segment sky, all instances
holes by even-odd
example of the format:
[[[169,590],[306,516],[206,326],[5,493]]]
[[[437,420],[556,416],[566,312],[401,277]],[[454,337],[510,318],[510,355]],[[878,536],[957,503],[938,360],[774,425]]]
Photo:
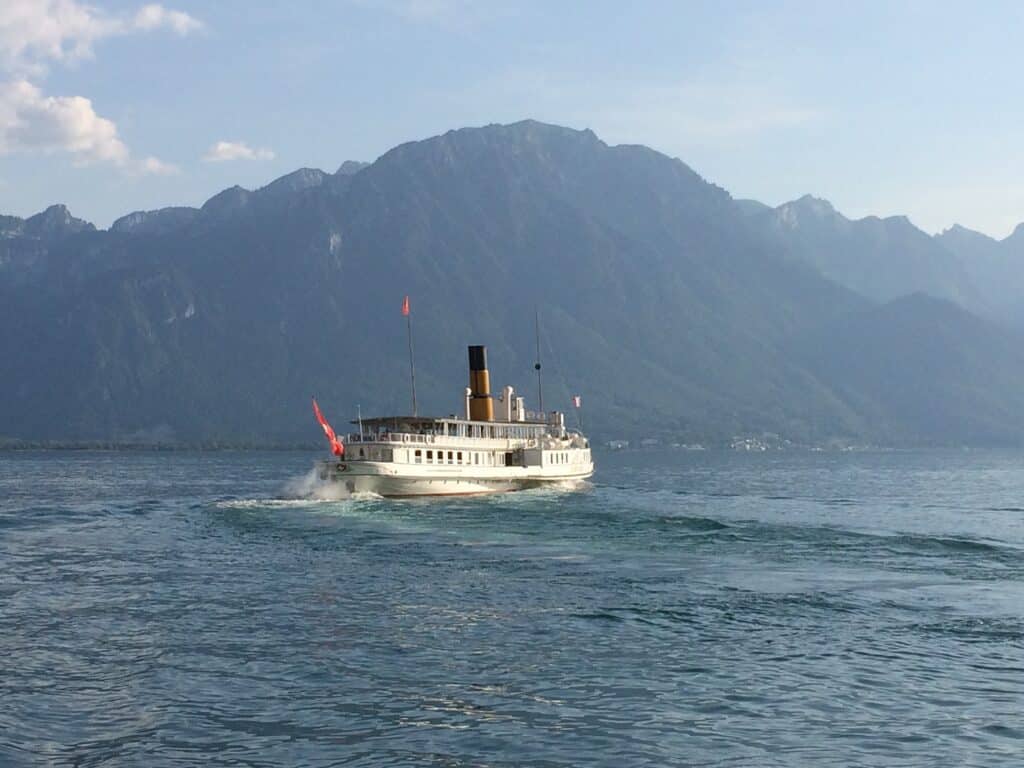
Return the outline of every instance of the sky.
[[[1002,239],[1024,220],[1024,4],[1013,2],[642,2],[469,2],[465,0],[345,0],[283,3],[171,0],[163,4],[106,0],[0,0],[0,212],[26,216],[59,202],[103,228],[125,213],[174,205],[197,205],[234,183],[253,189],[301,166],[333,171],[345,160],[372,160],[398,144],[455,128],[531,118],[595,132],[609,144],[644,144],[680,159],[734,196],[776,205],[809,193],[829,200],[848,217],[903,215],[930,233],[957,223]]]

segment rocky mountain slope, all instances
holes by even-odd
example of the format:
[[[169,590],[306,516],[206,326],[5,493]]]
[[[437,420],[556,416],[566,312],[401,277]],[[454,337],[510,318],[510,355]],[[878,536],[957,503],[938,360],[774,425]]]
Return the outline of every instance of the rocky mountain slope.
[[[317,439],[307,407],[312,392],[339,423],[361,406],[364,414],[408,411],[408,376],[401,297],[411,294],[421,412],[445,414],[459,410],[467,343],[488,344],[495,387],[509,381],[533,403],[533,310],[541,308],[546,379],[545,406],[566,408],[571,394],[584,394],[588,429],[597,437],[648,436],[715,443],[737,434],[773,432],[796,441],[1014,442],[1024,423],[1011,382],[1024,363],[1006,354],[1008,331],[959,309],[937,311],[933,303],[879,304],[913,284],[913,279],[874,291],[815,256],[825,250],[851,254],[883,245],[890,258],[931,259],[924,243],[901,223],[844,224],[825,211],[826,223],[805,224],[816,211],[794,210],[804,234],[787,239],[783,211],[739,203],[681,162],[641,146],[608,146],[592,133],[529,121],[456,131],[396,147],[371,164],[344,163],[335,174],[305,168],[252,192],[234,186],[200,207],[131,213],[103,232],[61,214],[42,233],[11,217],[0,220],[0,360],[0,437],[41,440],[290,441]],[[941,337],[948,349],[928,362],[935,408],[951,416],[931,423],[906,415],[878,391],[882,380],[911,388],[922,386],[917,334],[887,334],[887,355],[870,354],[876,323],[925,328],[938,314],[952,330]],[[975,371],[1001,370],[988,389],[961,386],[967,346]],[[947,279],[963,279],[955,260],[945,265],[935,295],[949,296]],[[968,280],[954,297],[979,303]]]

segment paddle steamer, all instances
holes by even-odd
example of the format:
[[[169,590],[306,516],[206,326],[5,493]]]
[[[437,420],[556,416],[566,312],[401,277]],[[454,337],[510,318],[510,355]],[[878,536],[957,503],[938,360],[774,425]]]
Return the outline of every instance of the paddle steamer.
[[[507,385],[496,398],[491,395],[485,346],[469,346],[469,385],[464,392],[464,415],[441,418],[394,416],[358,419],[359,431],[332,442],[337,457],[317,464],[320,480],[342,484],[349,493],[371,493],[389,497],[478,494],[513,491],[547,484],[572,483],[591,477],[594,468],[589,442],[580,431],[566,428],[564,413],[556,411],[542,413],[527,411],[522,397]],[[314,405],[330,439],[334,435]]]

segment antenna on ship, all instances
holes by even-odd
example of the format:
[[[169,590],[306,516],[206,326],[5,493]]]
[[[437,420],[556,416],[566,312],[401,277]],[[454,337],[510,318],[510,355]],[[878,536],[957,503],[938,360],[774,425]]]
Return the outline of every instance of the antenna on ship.
[[[539,309],[535,308],[536,353],[536,361],[534,367],[537,373],[538,395],[538,409],[541,414],[544,414],[542,387],[541,374],[540,347],[539,314]]]
[[[402,313],[406,318],[407,322],[408,344],[410,364],[412,399],[412,414],[414,417],[418,416],[415,380],[415,374],[412,333],[411,328],[411,320],[409,296],[405,295],[402,305]]]

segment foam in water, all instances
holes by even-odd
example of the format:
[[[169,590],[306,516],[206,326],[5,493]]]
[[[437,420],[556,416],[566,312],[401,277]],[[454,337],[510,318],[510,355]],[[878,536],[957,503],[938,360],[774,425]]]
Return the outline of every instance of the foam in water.
[[[321,479],[317,468],[313,467],[306,474],[293,478],[286,483],[284,493],[289,497],[305,500],[320,501],[337,501],[353,499],[380,499],[380,495],[370,492],[350,492],[340,483]]]
[[[563,479],[565,480],[547,481],[542,484],[537,485],[526,488],[522,493],[530,496],[545,495],[558,495],[566,493],[571,493],[588,490],[593,487],[590,481],[583,479]]]
[[[366,492],[351,493],[342,484],[320,479],[318,469],[314,466],[307,473],[292,478],[286,482],[279,497],[275,498],[260,498],[240,499],[218,502],[217,507],[239,509],[307,506],[313,503],[366,500],[383,498],[377,494]]]

